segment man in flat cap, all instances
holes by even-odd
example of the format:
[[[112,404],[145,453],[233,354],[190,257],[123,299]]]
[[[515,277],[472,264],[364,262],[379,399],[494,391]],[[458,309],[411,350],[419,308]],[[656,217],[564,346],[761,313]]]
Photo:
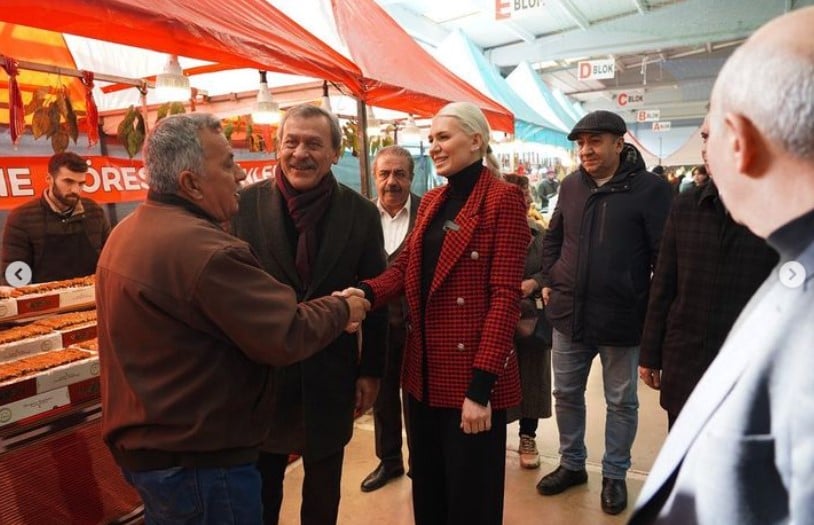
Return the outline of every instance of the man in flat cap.
[[[609,111],[596,111],[585,115],[567,137],[577,143],[580,167],[562,180],[558,200],[544,243],[542,272],[544,284],[542,294],[549,320],[554,328],[552,355],[555,409],[559,431],[561,460],[558,469],[540,479],[536,489],[543,495],[553,495],[588,481],[585,466],[587,453],[584,441],[586,415],[584,394],[592,361],[598,353],[603,367],[604,394],[607,402],[601,507],[607,514],[618,514],[627,507],[626,473],[631,464],[630,451],[636,433],[638,412],[637,373],[640,340],[647,304],[650,279],[672,198],[669,183],[648,171],[637,148],[624,142],[626,126],[622,118]]]

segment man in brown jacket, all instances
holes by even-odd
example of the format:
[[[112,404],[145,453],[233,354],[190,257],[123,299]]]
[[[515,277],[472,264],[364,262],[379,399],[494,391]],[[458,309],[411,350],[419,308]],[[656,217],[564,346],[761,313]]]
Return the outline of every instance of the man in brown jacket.
[[[237,190],[246,173],[237,165],[217,119],[206,113],[168,117],[155,126],[144,148],[145,165],[150,176],[148,200],[113,231],[101,255],[97,272],[97,300],[103,412],[103,436],[118,464],[144,501],[146,522],[222,523],[259,523],[262,519],[260,476],[255,466],[258,446],[269,432],[270,366],[286,365],[310,356],[340,335],[345,327],[363,321],[368,304],[329,296],[298,305],[295,292],[263,271],[249,246],[220,228],[238,211]]]

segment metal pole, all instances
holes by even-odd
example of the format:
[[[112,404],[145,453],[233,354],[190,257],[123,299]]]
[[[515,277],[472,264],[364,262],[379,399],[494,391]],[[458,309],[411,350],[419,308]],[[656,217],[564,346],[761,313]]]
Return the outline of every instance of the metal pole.
[[[20,69],[54,74],[64,76],[80,78],[84,77],[82,71],[50,65],[27,61],[18,60],[17,62]],[[145,83],[142,79],[135,79],[112,75],[98,74],[94,73],[94,80],[107,82],[127,84],[139,87]],[[0,60],[5,59],[5,55],[0,54]]]
[[[359,154],[361,193],[366,197],[370,198],[370,180],[369,175],[370,167],[370,163],[368,155],[369,149],[369,140],[367,136],[367,117],[366,104],[361,99],[357,99],[357,118],[358,126]]]

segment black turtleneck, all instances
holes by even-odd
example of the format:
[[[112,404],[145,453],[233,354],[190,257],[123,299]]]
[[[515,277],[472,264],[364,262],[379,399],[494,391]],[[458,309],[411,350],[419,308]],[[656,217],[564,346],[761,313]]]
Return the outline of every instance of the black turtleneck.
[[[480,176],[483,170],[482,161],[480,160],[468,166],[458,173],[448,177],[448,192],[447,199],[433,218],[425,232],[423,241],[421,283],[422,306],[425,303],[438,261],[446,230],[444,226],[448,221],[452,222],[465,204]]]
[[[779,228],[768,237],[767,241],[771,247],[775,249],[780,255],[781,261],[788,261],[793,260],[799,256],[811,243],[814,238],[814,209],[797,218]]]

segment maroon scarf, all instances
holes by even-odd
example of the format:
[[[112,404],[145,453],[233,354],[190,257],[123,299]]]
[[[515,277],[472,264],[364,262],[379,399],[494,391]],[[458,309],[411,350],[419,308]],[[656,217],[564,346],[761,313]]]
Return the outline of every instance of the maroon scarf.
[[[301,192],[293,188],[283,174],[279,164],[275,167],[275,179],[277,187],[281,193],[298,234],[295,262],[296,269],[305,287],[310,284],[313,265],[317,255],[317,225],[327,210],[336,184],[333,174],[329,172],[314,188]]]

